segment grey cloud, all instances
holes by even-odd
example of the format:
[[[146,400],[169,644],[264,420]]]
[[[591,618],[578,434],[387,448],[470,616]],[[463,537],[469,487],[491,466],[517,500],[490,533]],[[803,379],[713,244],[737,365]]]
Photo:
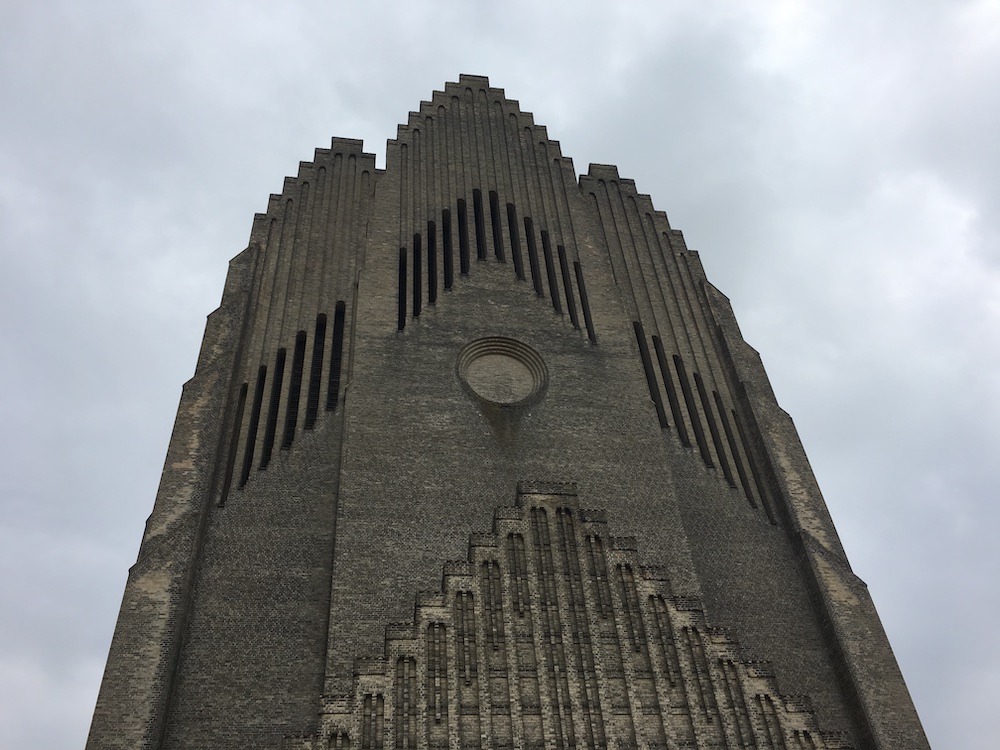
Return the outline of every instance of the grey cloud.
[[[854,564],[872,591],[932,741],[938,747],[987,748],[990,713],[983,692],[1000,686],[992,627],[1000,608],[994,580],[999,558],[987,531],[996,524],[998,389],[998,154],[1000,57],[987,31],[999,21],[987,4],[814,3],[798,17],[726,3],[504,5],[383,3],[352,13],[325,4],[57,3],[16,7],[0,32],[0,242],[5,262],[0,281],[1,374],[7,396],[0,405],[2,613],[0,617],[0,745],[51,748],[83,744],[123,584],[152,501],[181,384],[192,372],[205,316],[218,302],[228,260],[245,246],[253,214],[330,135],[365,138],[367,150],[381,152],[405,114],[461,72],[486,74],[544,123],[582,172],[590,161],[613,163],[654,199],[702,256],[710,277],[732,299],[746,338],[761,351],[780,401],[794,417]],[[52,728],[52,701],[65,708],[64,720]]]

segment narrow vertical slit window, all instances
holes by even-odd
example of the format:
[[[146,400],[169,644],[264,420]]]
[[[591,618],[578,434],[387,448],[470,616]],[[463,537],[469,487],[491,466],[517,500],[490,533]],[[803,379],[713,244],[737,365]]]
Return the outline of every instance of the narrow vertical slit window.
[[[690,440],[673,383],[662,342],[659,336],[654,335],[652,339],[657,360],[672,416],[677,429],[678,436],[685,448],[691,446]]]
[[[697,371],[693,375],[709,428],[713,443],[725,478],[728,484],[735,488],[736,484],[729,465],[710,401],[703,380]]]
[[[699,451],[706,465],[710,468],[714,466],[704,433],[700,417],[693,397],[683,361],[676,353],[673,357],[674,365],[682,391],[685,403],[695,436]]]
[[[475,230],[477,255],[477,260],[484,262],[487,258],[485,224],[481,189],[473,189]]]
[[[305,430],[313,430],[317,418],[320,402],[323,361],[325,352],[327,317],[326,313],[320,313],[316,318],[315,331],[306,406],[306,416],[304,426]]]
[[[231,436],[224,483],[218,504],[222,507],[228,498],[232,482],[245,408],[249,384],[245,383],[241,386],[238,398],[233,430]]]
[[[468,276],[470,264],[469,241],[467,221],[467,205],[465,199],[458,199],[458,210],[459,250],[460,252],[460,273]]]
[[[447,634],[445,624],[438,622],[432,622],[427,624],[426,639],[426,694],[429,734],[435,735],[439,743],[446,747],[447,732],[448,702],[448,677]]]
[[[575,274],[577,281],[585,324],[590,341],[595,344],[597,343],[596,334],[592,318],[581,264],[577,260],[574,264]]]
[[[493,243],[495,256],[497,261],[502,263],[506,262],[505,254],[502,236],[502,229],[498,195],[496,191],[490,191],[489,195]]]
[[[413,241],[412,300],[412,313],[414,318],[420,317],[422,302],[422,259],[421,238],[419,234],[413,234]]]
[[[304,359],[307,336],[305,331],[298,331],[296,338],[296,342],[294,350],[285,425],[281,448],[288,449],[292,444],[297,426],[298,412],[304,367]]]
[[[248,480],[252,466],[265,387],[267,368],[263,365],[259,367],[255,388],[250,420],[245,446],[244,457],[239,484],[239,488],[243,488]]]
[[[404,330],[406,323],[407,301],[408,292],[407,287],[407,252],[406,248],[400,248],[399,255],[398,278],[398,301],[397,330],[400,331]]]
[[[542,229],[541,235],[546,273],[550,297],[554,310],[561,314],[562,310],[561,306],[557,280],[554,266],[554,262],[548,232]]]
[[[564,246],[558,244],[557,248],[568,313],[572,324],[575,328],[579,329],[579,323],[573,290],[572,283],[566,251]]]
[[[660,427],[667,428],[668,424],[664,410],[661,396],[656,381],[642,323],[634,320],[633,326],[647,383],[650,397],[654,405]]]
[[[449,291],[453,285],[453,253],[452,238],[451,213],[449,209],[442,210],[442,235],[444,278],[444,288]]]
[[[524,217],[524,222],[530,268],[534,290],[539,297],[544,297],[536,243],[533,225],[533,220],[529,217]]]
[[[739,413],[735,409],[730,412],[734,422],[748,460],[758,496],[771,524],[778,525],[765,487],[764,479],[761,475],[746,431]]]
[[[506,208],[507,212],[508,228],[510,237],[514,268],[517,278],[521,280],[525,279],[516,212],[515,207],[513,203],[507,203]]]
[[[272,454],[277,426],[279,407],[284,374],[286,355],[286,348],[281,348],[277,352],[268,409],[262,452],[259,469],[265,469],[268,465]]]
[[[757,507],[750,485],[749,479],[743,464],[736,439],[728,418],[720,394],[716,391],[712,391],[716,407],[721,420],[730,450],[744,493],[752,507]]]
[[[436,226],[433,221],[427,221],[427,264],[428,286],[428,304],[432,305],[436,303],[437,295],[437,269]]]
[[[332,342],[330,372],[328,386],[326,410],[331,411],[336,409],[339,401],[339,390],[341,375],[345,320],[345,305],[344,301],[338,301],[336,307]]]

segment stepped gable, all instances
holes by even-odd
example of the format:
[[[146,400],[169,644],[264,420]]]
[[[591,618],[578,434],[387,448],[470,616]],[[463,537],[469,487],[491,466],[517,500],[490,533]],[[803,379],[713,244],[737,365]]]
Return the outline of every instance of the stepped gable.
[[[610,536],[605,512],[580,508],[573,483],[520,483],[515,506],[496,508],[491,532],[472,534],[467,560],[444,562],[441,590],[417,593],[414,621],[387,626],[383,654],[356,659],[353,694],[323,697],[318,736],[289,739],[285,747],[316,750],[331,748],[573,748],[577,747],[842,749],[853,747],[841,733],[823,732],[817,725],[808,696],[780,696],[773,671],[769,663],[743,659],[739,645],[724,630],[708,625],[699,599],[674,592],[663,568],[644,566],[634,539]]]
[[[335,139],[290,177],[254,222],[248,246],[232,261],[219,308],[209,316],[194,376],[184,387],[157,497],[124,596],[88,743],[91,750],[316,747],[753,747],[807,748],[844,746],[816,725],[846,731],[857,746],[926,749],[926,739],[866,586],[851,570],[794,425],[776,400],[758,354],[743,338],[728,299],[709,282],[699,257],[635,182],[600,164],[580,176],[544,127],[483,76],[462,76],[422,103],[387,145],[384,170],[356,139]],[[580,508],[572,484],[522,482],[516,504],[498,509],[489,532],[475,532],[524,476],[571,476],[609,513]]]

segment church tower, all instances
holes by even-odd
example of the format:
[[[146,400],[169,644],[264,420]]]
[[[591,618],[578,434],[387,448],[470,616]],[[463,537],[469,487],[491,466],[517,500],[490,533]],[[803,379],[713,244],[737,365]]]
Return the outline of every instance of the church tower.
[[[462,76],[421,104],[388,144],[384,171],[358,141],[338,138],[300,167],[255,219],[248,247],[232,260],[220,307],[210,315],[194,376],[184,387],[156,501],[129,577],[87,748],[137,750],[547,748],[875,748],[926,749],[927,741],[865,585],[851,570],[791,420],[777,404],[756,351],[743,340],[727,298],[708,281],[700,262],[662,212],[613,166],[593,165],[581,178],[542,126],[484,77]]]

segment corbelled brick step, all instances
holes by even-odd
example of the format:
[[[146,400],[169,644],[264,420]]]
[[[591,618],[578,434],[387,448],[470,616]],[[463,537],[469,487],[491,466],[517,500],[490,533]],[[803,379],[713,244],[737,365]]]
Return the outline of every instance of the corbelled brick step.
[[[445,747],[453,736],[498,747],[623,746],[696,748],[741,747],[832,750],[847,748],[843,735],[819,731],[809,696],[781,696],[770,663],[744,659],[738,642],[726,631],[708,624],[699,598],[672,593],[666,568],[642,565],[636,538],[610,536],[604,511],[579,510],[573,484],[523,482],[517,505],[495,510],[492,532],[473,534],[467,560],[443,562],[441,591],[417,593],[412,623],[393,623],[386,628],[383,656],[356,659],[354,695],[326,698],[321,710],[321,730],[312,747]]]

